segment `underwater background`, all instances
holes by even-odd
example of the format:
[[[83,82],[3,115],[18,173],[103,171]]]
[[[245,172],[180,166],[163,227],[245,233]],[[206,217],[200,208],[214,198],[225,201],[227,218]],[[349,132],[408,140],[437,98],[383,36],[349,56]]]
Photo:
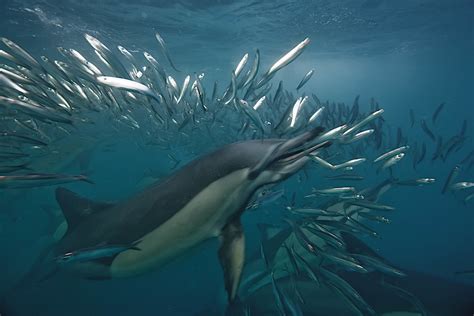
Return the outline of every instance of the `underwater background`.
[[[175,77],[180,84],[186,74],[205,73],[203,83],[209,92],[215,80],[222,92],[230,81],[230,74],[244,54],[260,49],[261,69],[265,69],[307,36],[312,42],[296,60],[276,74],[271,92],[275,94],[278,81],[283,80],[284,88],[294,93],[299,82],[310,69],[315,69],[314,75],[300,92],[313,93],[321,100],[352,105],[357,95],[363,112],[370,112],[370,100],[374,97],[384,110],[384,121],[391,126],[391,134],[383,136],[393,144],[377,151],[370,147],[359,153],[372,159],[394,147],[394,139],[398,127],[409,144],[426,142],[428,156],[414,171],[411,156],[400,162],[394,171],[395,178],[427,177],[436,179],[435,184],[418,188],[398,186],[384,196],[383,202],[396,208],[390,215],[391,225],[374,225],[381,238],[364,238],[365,242],[397,267],[419,271],[470,286],[474,285],[474,274],[458,274],[454,272],[474,269],[474,199],[463,202],[465,196],[458,192],[440,193],[450,171],[474,149],[474,2],[470,0],[431,0],[399,1],[377,0],[331,1],[235,1],[231,0],[175,1],[72,1],[26,1],[0,0],[0,35],[17,43],[35,57],[45,55],[51,59],[62,59],[58,46],[91,53],[91,47],[84,38],[85,33],[92,35],[111,48],[121,45],[134,53],[145,51],[160,56],[161,51],[154,34],[158,31],[165,40],[173,61],[180,71]],[[0,283],[1,315],[218,315],[225,309],[226,301],[222,272],[216,253],[218,240],[210,240],[161,269],[132,278],[101,281],[86,280],[67,273],[58,274],[45,281],[17,286],[56,231],[57,224],[50,214],[61,214],[55,199],[53,187],[16,189],[0,188]],[[185,144],[171,133],[161,134],[154,130],[144,136],[111,127],[107,119],[101,118],[78,139],[65,138],[56,145],[61,155],[44,155],[39,163],[46,171],[69,174],[84,174],[95,183],[65,183],[66,188],[92,199],[110,201],[122,200],[195,158],[229,142],[241,139],[238,128],[224,140],[198,133],[190,135]],[[244,213],[243,220],[248,254],[259,251],[258,223],[282,224],[286,203],[279,199]],[[290,200],[293,193],[301,203],[312,188],[335,186],[316,168],[309,167],[309,179],[302,181],[301,172],[278,185]],[[443,136],[445,141],[460,131],[465,120],[467,124],[466,136],[458,150],[445,159],[431,160],[436,145],[419,126],[420,119],[426,120],[434,134]],[[376,185],[375,167],[370,160],[361,166],[357,173],[367,175],[366,186]],[[458,174],[458,181],[474,181],[474,170],[472,157]],[[435,124],[431,124],[433,112],[444,101],[444,106]],[[409,111],[414,111],[417,123],[412,127]],[[383,171],[376,179],[383,180],[391,176]],[[152,144],[155,137],[160,140],[160,144]],[[167,66],[166,58],[159,61]]]

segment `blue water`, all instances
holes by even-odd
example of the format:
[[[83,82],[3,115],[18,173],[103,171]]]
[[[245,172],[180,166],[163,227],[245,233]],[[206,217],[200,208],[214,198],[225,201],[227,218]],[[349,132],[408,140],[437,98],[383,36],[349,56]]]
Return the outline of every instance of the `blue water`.
[[[396,212],[390,215],[391,225],[375,225],[382,239],[366,239],[367,243],[397,266],[420,271],[464,284],[474,285],[474,276],[454,276],[455,271],[474,269],[474,199],[464,203],[460,194],[440,194],[447,175],[474,147],[474,2],[470,0],[427,0],[405,1],[374,0],[338,1],[234,1],[230,0],[180,1],[58,1],[2,0],[0,4],[0,36],[8,38],[19,44],[34,56],[46,55],[51,59],[62,57],[55,48],[59,46],[93,54],[83,35],[88,32],[110,47],[121,45],[132,51],[148,51],[156,55],[161,54],[153,33],[158,31],[165,39],[174,61],[182,72],[176,76],[181,84],[185,74],[205,73],[205,87],[210,91],[216,79],[221,90],[229,84],[231,72],[246,51],[252,56],[256,48],[261,50],[262,69],[266,69],[283,54],[306,37],[311,39],[311,44],[298,59],[278,73],[274,79],[273,94],[279,80],[283,80],[285,89],[295,93],[296,86],[307,71],[314,68],[315,75],[302,90],[315,94],[323,101],[351,103],[358,94],[363,112],[368,112],[370,99],[374,97],[385,111],[384,118],[391,127],[393,140],[400,126],[409,144],[425,142],[428,150],[426,159],[413,171],[410,157],[396,168],[396,176],[402,178],[428,177],[437,179],[436,184],[419,188],[396,187],[384,196],[383,203],[396,207]],[[0,191],[0,243],[3,255],[0,261],[0,298],[4,297],[7,315],[194,315],[204,310],[224,310],[225,300],[222,272],[216,253],[218,240],[210,240],[163,268],[134,278],[102,281],[84,280],[68,274],[62,274],[40,283],[30,284],[14,293],[10,290],[29,269],[51,235],[51,227],[43,207],[58,209],[52,188]],[[237,137],[238,130],[226,139],[204,139],[197,133],[181,147],[174,135],[115,134],[105,119],[90,128],[97,144],[88,149],[86,171],[95,184],[69,183],[68,188],[92,199],[111,201],[121,200],[141,190],[140,180],[148,176],[161,177],[172,172],[173,162],[167,156],[168,152],[181,161],[179,166]],[[463,120],[467,120],[467,138],[461,149],[444,161],[430,161],[436,146],[421,129],[418,121],[425,118],[435,133],[446,140],[460,131]],[[274,203],[244,214],[243,222],[247,236],[247,254],[258,251],[259,244],[256,223],[281,223],[281,204]],[[298,175],[278,185],[290,196],[294,191],[299,201],[314,187],[327,187],[335,183],[322,179],[319,170],[310,170],[310,181],[298,182]],[[64,165],[61,173],[78,173],[77,161],[66,163],[63,157],[52,161]],[[168,140],[171,150],[145,144],[153,137]],[[459,181],[474,181],[474,166],[460,172]],[[442,101],[446,103],[435,127],[430,123],[433,112]],[[362,174],[374,172],[370,162],[358,169]],[[410,128],[409,108],[414,110],[417,124]],[[377,156],[371,149],[366,156],[373,159]]]

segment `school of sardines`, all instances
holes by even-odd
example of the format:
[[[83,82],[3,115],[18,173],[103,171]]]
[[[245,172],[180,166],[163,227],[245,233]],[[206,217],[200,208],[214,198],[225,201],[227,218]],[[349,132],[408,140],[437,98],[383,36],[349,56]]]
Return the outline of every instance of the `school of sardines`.
[[[206,146],[211,138],[213,146],[243,139],[285,138],[320,124],[327,130],[318,139],[330,141],[332,146],[317,153],[307,152],[314,162],[310,168],[324,175],[325,182],[346,183],[338,186],[315,187],[301,198],[288,197],[283,189],[264,188],[258,192],[247,208],[254,209],[279,201],[285,213],[281,231],[290,230],[286,238],[281,239],[276,251],[269,252],[262,241],[260,254],[265,264],[263,270],[245,276],[241,286],[241,297],[249,296],[270,281],[276,305],[282,315],[301,315],[302,298],[295,287],[295,295],[289,297],[278,285],[278,276],[305,275],[317,284],[323,283],[339,292],[364,315],[375,314],[374,310],[338,272],[345,271],[364,273],[375,271],[402,278],[405,273],[373,255],[350,253],[340,235],[347,234],[380,237],[369,223],[390,224],[389,215],[396,207],[384,204],[379,200],[388,189],[399,186],[422,186],[434,183],[436,179],[428,177],[401,179],[396,176],[398,164],[409,160],[413,170],[430,160],[442,160],[453,165],[452,171],[441,181],[443,194],[451,190],[466,203],[474,198],[474,183],[462,177],[474,166],[474,150],[467,148],[467,121],[463,122],[460,133],[443,139],[447,135],[434,135],[433,127],[443,109],[444,103],[436,108],[430,122],[420,119],[419,124],[430,141],[410,143],[399,127],[396,137],[392,137],[390,125],[381,117],[384,111],[373,98],[366,113],[359,107],[359,97],[355,98],[353,105],[320,101],[315,94],[306,95],[302,90],[316,71],[310,70],[296,87],[296,95],[284,87],[284,82],[273,83],[274,74],[292,62],[303,52],[310,42],[308,37],[281,57],[268,69],[262,69],[260,50],[244,55],[230,75],[228,82],[209,84],[204,73],[185,75],[175,66],[163,38],[156,33],[157,44],[168,68],[149,52],[131,52],[122,46],[108,47],[88,33],[84,38],[92,48],[86,52],[58,47],[63,60],[52,60],[45,56],[35,58],[17,44],[1,37],[0,63],[0,189],[32,188],[78,181],[94,182],[87,176],[80,174],[62,174],[50,163],[40,163],[53,156],[56,162],[69,159],[70,151],[61,151],[64,140],[76,145],[79,138],[99,142],[100,137],[133,137],[143,146],[156,146],[172,160],[175,167],[181,163],[173,154],[173,149],[178,147],[192,151]],[[423,307],[415,296],[391,283],[387,287],[409,299],[422,314]],[[353,186],[367,177],[381,180],[375,185],[364,188]],[[357,171],[364,164],[373,164],[373,175],[363,175]],[[268,225],[259,225],[263,241],[268,237]],[[450,159],[457,152],[466,152],[465,158],[454,162]],[[286,256],[290,265],[280,266],[278,256]],[[418,123],[414,112],[410,110],[411,127]],[[306,168],[298,181],[310,181]],[[60,260],[71,260],[71,254],[65,254]]]

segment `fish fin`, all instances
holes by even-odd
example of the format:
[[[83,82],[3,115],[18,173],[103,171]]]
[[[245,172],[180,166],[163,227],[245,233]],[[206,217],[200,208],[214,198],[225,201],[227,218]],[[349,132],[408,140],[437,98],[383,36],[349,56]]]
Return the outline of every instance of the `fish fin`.
[[[57,201],[62,210],[68,224],[68,231],[75,227],[81,220],[85,218],[89,215],[113,207],[114,205],[113,203],[101,202],[96,202],[80,196],[77,194],[69,190],[62,187],[58,187],[55,192]]]
[[[240,218],[237,218],[226,225],[223,229],[220,236],[220,242],[221,244],[218,253],[220,261],[224,274],[225,287],[228,295],[228,301],[232,302],[235,300],[240,282],[241,276],[243,270],[245,258],[245,238],[242,226],[240,222]]]

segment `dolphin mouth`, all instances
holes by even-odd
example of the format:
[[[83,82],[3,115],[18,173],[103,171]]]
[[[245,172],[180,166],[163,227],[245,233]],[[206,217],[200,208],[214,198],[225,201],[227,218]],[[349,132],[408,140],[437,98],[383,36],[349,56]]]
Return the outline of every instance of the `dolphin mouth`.
[[[329,141],[322,141],[324,142],[317,143],[308,147],[304,148],[301,148],[293,150],[294,151],[284,153],[276,159],[274,163],[281,164],[288,164],[296,161],[320,149],[327,147],[331,144]]]
[[[260,173],[266,170],[276,169],[283,166],[294,163],[318,149],[330,145],[329,141],[317,142],[318,136],[325,130],[321,127],[315,127],[313,130],[274,145],[272,149],[261,159],[259,163],[252,168],[249,173],[248,178],[253,179],[257,178]],[[312,144],[314,145],[308,145],[308,143]]]
[[[305,161],[302,164],[306,163],[307,158],[310,154],[323,148],[328,147],[331,143],[328,141],[324,141],[319,143],[314,144],[308,147],[308,146],[296,149],[283,153],[275,159],[272,163],[268,165],[267,169],[274,170],[283,169],[281,168],[290,167],[289,169],[294,169],[289,166],[295,166],[301,164],[300,162]],[[299,169],[300,168],[294,168]]]

